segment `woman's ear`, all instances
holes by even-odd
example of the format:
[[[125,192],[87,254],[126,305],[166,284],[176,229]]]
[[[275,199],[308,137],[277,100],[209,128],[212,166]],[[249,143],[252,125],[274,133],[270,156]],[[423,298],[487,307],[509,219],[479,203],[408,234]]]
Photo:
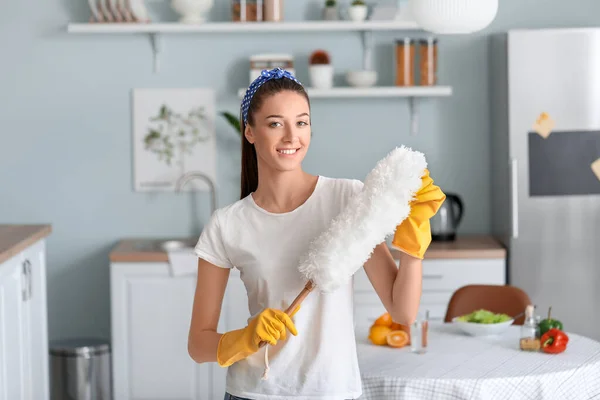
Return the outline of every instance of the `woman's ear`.
[[[246,125],[244,135],[248,141],[249,143],[254,144],[254,136],[252,130],[249,125]]]

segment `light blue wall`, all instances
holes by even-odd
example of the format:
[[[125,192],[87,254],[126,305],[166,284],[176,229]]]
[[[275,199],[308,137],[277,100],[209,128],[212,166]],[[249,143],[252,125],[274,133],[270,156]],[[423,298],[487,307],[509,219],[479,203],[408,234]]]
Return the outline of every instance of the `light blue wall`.
[[[68,21],[85,21],[88,17],[86,0],[52,0],[43,2],[23,1],[6,2],[0,15],[0,188],[0,223],[52,223],[54,231],[48,242],[48,283],[50,338],[96,334],[110,336],[108,252],[120,238],[185,236],[195,234],[189,197],[172,194],[141,194],[132,191],[131,89],[138,87],[213,87],[217,92],[219,109],[237,110],[236,89],[247,84],[247,57],[258,52],[292,52],[297,59],[298,78],[307,82],[306,59],[311,50],[321,46],[331,53],[333,62],[340,71],[361,66],[360,36],[350,33],[266,35],[218,34],[165,37],[161,73],[153,74],[150,46],[146,36],[99,36],[67,35],[65,30]],[[313,100],[313,144],[305,165],[309,171],[330,176],[363,178],[377,160],[395,145],[406,144],[426,153],[434,179],[445,191],[461,193],[467,206],[461,233],[489,233],[490,226],[489,156],[487,34],[515,27],[587,26],[597,24],[600,6],[597,0],[578,0],[576,8],[564,0],[502,0],[498,19],[488,31],[471,36],[442,38],[440,45],[440,81],[454,87],[454,97],[427,101],[421,108],[421,133],[415,137],[408,136],[407,106],[405,100]],[[225,123],[218,121],[218,169],[221,206],[237,200],[239,160],[237,136]],[[382,84],[392,84],[393,33],[378,33],[375,56]],[[293,20],[312,13],[293,3],[314,4],[287,0],[286,17]],[[168,4],[149,0],[152,11],[173,19]],[[212,15],[219,20],[228,18],[228,2],[219,2]],[[208,217],[208,197],[202,194],[202,223]]]

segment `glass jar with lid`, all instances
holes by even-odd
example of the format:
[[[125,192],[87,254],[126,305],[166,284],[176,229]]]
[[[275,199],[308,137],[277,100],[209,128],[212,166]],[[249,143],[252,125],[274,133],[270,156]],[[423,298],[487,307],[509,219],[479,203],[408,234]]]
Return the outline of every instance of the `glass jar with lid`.
[[[283,16],[284,4],[283,0],[263,0],[264,4],[264,8],[263,13],[264,17],[264,21],[274,22],[278,22],[283,21]]]
[[[437,39],[430,37],[429,38],[420,40],[419,48],[420,66],[419,70],[420,74],[420,86],[432,86],[437,84],[438,53]]]
[[[232,0],[232,21],[237,22],[246,22],[263,21],[263,0]]]
[[[413,39],[409,38],[404,38],[396,41],[395,60],[396,60],[395,79],[395,84],[398,86],[413,86],[415,83],[414,75],[415,65],[414,66],[415,58],[415,43]]]
[[[289,54],[258,54],[250,57],[250,83],[259,76],[262,70],[270,70],[278,67],[287,71],[294,75],[295,75],[294,62],[293,56]]]

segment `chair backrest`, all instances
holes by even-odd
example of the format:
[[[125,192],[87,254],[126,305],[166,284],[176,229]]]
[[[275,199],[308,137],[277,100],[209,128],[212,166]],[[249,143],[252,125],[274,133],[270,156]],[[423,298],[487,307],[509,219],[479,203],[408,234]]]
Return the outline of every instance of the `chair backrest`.
[[[451,322],[452,318],[462,315],[467,314],[479,309],[485,309],[495,313],[504,313],[513,317],[519,314],[524,313],[526,306],[532,304],[528,295],[521,289],[517,287],[509,285],[468,285],[460,288],[454,292],[449,302],[445,318],[445,322]],[[514,325],[522,325],[524,322],[524,315],[522,315],[514,321]]]

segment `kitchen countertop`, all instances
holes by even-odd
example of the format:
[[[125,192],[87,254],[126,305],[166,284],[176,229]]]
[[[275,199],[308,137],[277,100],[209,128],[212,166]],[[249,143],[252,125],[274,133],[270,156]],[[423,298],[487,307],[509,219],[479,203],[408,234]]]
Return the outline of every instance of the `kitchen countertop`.
[[[432,242],[425,255],[425,259],[472,258],[476,258],[497,259],[506,257],[506,248],[496,239],[490,235],[474,235],[470,236],[458,236],[456,240],[452,242]]]
[[[16,255],[38,241],[48,236],[52,230],[50,225],[4,225],[0,224],[0,264]]]
[[[497,240],[488,235],[476,235],[472,236],[459,236],[455,242],[432,242],[425,255],[425,259],[446,259],[469,258],[478,258],[497,259],[506,257],[506,250]],[[165,240],[155,239],[123,239],[113,248],[110,254],[110,262],[168,262],[168,257],[167,252],[161,249],[159,244]],[[188,238],[184,239],[190,247],[194,246],[197,239],[192,239]],[[391,249],[392,254],[395,259],[398,259],[400,252],[394,249]]]

